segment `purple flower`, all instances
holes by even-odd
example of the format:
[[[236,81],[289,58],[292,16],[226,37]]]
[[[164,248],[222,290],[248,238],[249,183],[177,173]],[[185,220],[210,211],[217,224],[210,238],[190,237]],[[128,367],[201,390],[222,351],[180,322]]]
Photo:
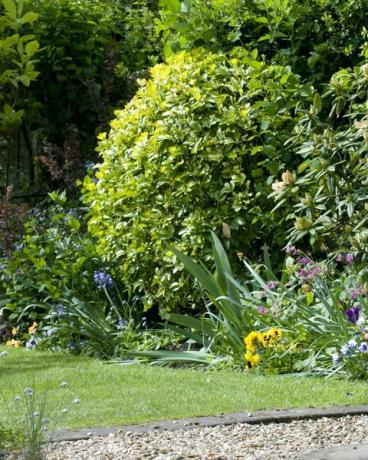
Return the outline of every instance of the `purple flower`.
[[[334,366],[338,365],[340,361],[340,357],[338,353],[334,353],[333,355],[332,353],[332,358],[333,364]]]
[[[356,306],[350,308],[345,311],[345,313],[349,322],[353,323],[353,324],[357,322],[359,318],[360,311],[360,307]]]
[[[265,307],[266,306],[260,305],[257,310],[259,310],[257,311],[261,314],[266,314],[267,312],[267,308]]]
[[[297,250],[295,247],[296,246],[289,246],[289,245],[285,247],[284,250],[287,254],[296,255],[298,251]]]
[[[268,281],[266,284],[267,288],[272,290],[277,288],[279,284],[279,282],[275,280],[273,281]]]
[[[357,285],[355,289],[354,287],[351,292],[351,295],[352,299],[356,299],[357,298],[364,293],[364,286],[362,285]]]
[[[316,278],[320,273],[322,268],[317,265],[315,265],[308,269],[304,268],[303,268],[299,270],[299,276],[304,279],[312,280]]]
[[[364,353],[368,351],[368,344],[365,342],[361,342],[360,346],[359,347],[359,351]]]
[[[298,258],[297,263],[301,265],[307,265],[311,263],[311,259],[308,257],[305,256],[303,257]]]
[[[93,277],[93,278],[99,289],[103,289],[103,288],[107,289],[111,289],[113,285],[113,280],[110,274],[109,274],[105,272],[101,272],[95,271]]]
[[[336,258],[336,262],[343,262],[344,260],[344,255],[339,253],[338,255],[337,253],[335,260]]]
[[[345,256],[345,260],[347,264],[351,264],[354,260],[354,255],[352,254],[348,254]]]
[[[318,266],[314,266],[310,271],[308,277],[310,279],[314,279],[320,274],[321,270],[322,269]]]

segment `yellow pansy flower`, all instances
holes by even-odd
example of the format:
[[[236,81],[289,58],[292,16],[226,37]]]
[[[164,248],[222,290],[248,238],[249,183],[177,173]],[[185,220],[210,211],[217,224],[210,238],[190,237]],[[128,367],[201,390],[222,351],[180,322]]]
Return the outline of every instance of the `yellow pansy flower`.
[[[13,340],[9,340],[6,342],[6,346],[11,347],[17,348],[21,347],[21,341],[12,339]]]
[[[34,320],[33,323],[28,329],[29,334],[33,334],[37,328],[38,326],[38,325]]]

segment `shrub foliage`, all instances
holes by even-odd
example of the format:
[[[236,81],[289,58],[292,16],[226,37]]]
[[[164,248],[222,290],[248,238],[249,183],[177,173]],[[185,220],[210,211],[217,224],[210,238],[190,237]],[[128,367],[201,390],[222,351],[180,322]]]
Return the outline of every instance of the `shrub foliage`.
[[[179,265],[169,246],[172,244],[195,257],[207,257],[209,249],[208,239],[210,230],[224,229],[224,234],[231,238],[231,251],[242,250],[255,254],[262,241],[277,241],[282,244],[284,229],[273,222],[268,214],[272,203],[267,199],[274,177],[291,166],[293,161],[284,144],[299,115],[298,100],[309,97],[310,89],[302,84],[288,67],[269,66],[257,58],[257,52],[249,53],[239,49],[230,55],[212,54],[202,50],[181,53],[169,59],[168,63],[153,67],[151,81],[141,81],[142,86],[135,98],[124,110],[117,112],[108,136],[103,136],[99,147],[103,162],[98,166],[97,182],[90,178],[85,181],[85,200],[91,205],[90,231],[99,241],[99,250],[108,261],[116,260],[118,274],[127,286],[144,293],[146,308],[157,302],[162,309],[188,305],[187,295],[190,289]]]

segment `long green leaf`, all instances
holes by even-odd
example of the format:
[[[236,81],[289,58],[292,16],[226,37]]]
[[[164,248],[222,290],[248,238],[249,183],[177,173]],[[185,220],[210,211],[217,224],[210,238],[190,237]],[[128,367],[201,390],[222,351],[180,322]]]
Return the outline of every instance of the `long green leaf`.
[[[186,269],[190,272],[203,287],[212,298],[220,297],[223,293],[213,278],[213,277],[209,271],[199,265],[190,258],[174,248],[172,250],[179,259],[184,265]]]
[[[234,286],[232,282],[226,276],[226,274],[232,275],[231,267],[226,253],[220,241],[213,231],[211,233],[213,241],[213,254],[216,266],[216,274],[218,278],[220,285],[223,286],[224,293],[228,294],[229,297],[236,302],[240,302],[240,298],[238,290]]]
[[[212,327],[207,323],[206,323],[204,319],[198,319],[187,315],[175,314],[166,314],[164,318],[173,323],[182,326],[192,329],[200,333],[202,333],[208,336],[213,337],[215,333]]]

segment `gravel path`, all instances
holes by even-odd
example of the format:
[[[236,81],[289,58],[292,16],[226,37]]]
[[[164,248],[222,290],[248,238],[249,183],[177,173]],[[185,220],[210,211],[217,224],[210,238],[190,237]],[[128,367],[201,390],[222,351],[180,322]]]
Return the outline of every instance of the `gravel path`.
[[[337,419],[325,418],[314,420],[294,421],[290,423],[284,423],[261,425],[238,424],[227,426],[205,427],[174,431],[152,431],[148,433],[120,433],[103,437],[95,437],[88,440],[69,442],[62,442],[53,444],[46,460],[114,460],[153,459],[166,460],[203,459],[218,460],[222,459],[271,460],[288,459],[297,460],[308,451],[345,444],[363,443],[368,441],[368,416],[348,416]]]

